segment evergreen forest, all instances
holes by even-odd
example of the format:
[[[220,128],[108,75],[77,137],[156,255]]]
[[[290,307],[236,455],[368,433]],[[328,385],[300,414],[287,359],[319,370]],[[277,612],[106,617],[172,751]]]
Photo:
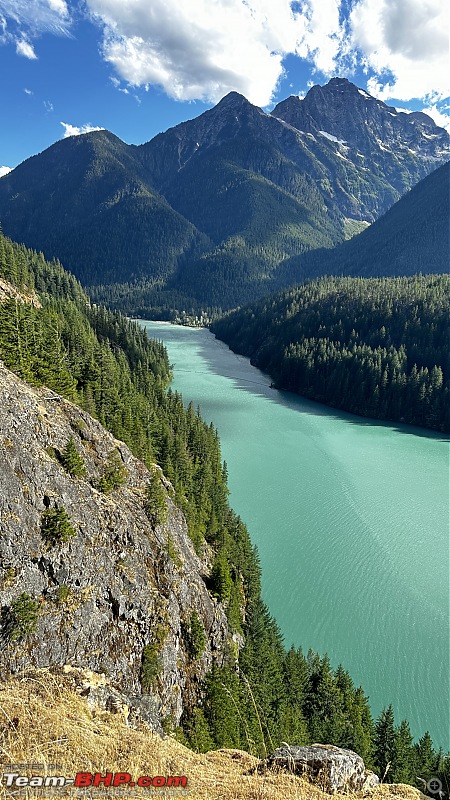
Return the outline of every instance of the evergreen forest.
[[[276,387],[295,392],[333,407],[368,417],[418,425],[449,433],[450,370],[448,342],[450,275],[419,275],[397,278],[322,278],[296,287],[229,314],[213,324],[211,330],[234,350],[251,358],[253,364],[266,371],[273,377]]]
[[[175,500],[186,516],[190,536],[199,554],[208,542],[214,555],[208,589],[224,604],[231,629],[244,640],[240,653],[230,653],[223,668],[214,668],[205,680],[203,705],[185,709],[182,729],[176,732],[180,739],[201,752],[216,747],[239,747],[263,756],[284,740],[294,744],[328,742],[354,750],[387,782],[405,781],[421,787],[432,775],[450,783],[450,756],[436,751],[427,731],[414,743],[407,721],[395,721],[388,697],[382,714],[374,721],[367,698],[342,666],[332,667],[327,656],[285,647],[277,624],[262,601],[258,556],[241,519],[229,508],[226,465],[222,462],[217,430],[204,423],[192,405],[185,409],[181,396],[170,389],[170,368],[165,348],[123,315],[92,304],[78,282],[57,261],[47,262],[41,255],[0,236],[0,278],[17,287],[18,295],[0,300],[0,356],[6,366],[31,385],[44,385],[85,408],[151,468],[156,461],[173,484]],[[292,373],[312,381],[310,364],[320,363],[322,387],[332,384],[337,395],[342,389],[336,365],[345,358],[352,366],[356,386],[364,383],[364,392],[372,391],[371,376],[379,375],[380,404],[401,389],[405,375],[405,390],[430,399],[418,408],[425,422],[440,421],[448,379],[438,341],[444,342],[446,278],[419,278],[396,282],[324,280],[231,316],[220,325],[234,333],[234,346],[248,339],[255,348],[264,341],[267,358],[283,347],[282,371],[287,359],[298,366]],[[194,618],[191,626],[193,659],[201,646]],[[69,442],[64,457],[68,471],[78,470]],[[149,513],[160,514],[160,498],[150,490]],[[300,322],[305,325],[303,339],[297,338]],[[413,333],[418,348],[410,350]],[[369,321],[377,320],[369,336]]]

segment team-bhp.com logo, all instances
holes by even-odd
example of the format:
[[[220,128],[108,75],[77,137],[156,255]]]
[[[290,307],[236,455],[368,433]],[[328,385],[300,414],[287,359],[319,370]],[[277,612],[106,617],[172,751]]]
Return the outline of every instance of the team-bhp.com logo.
[[[49,788],[57,789],[67,787],[72,787],[80,789],[87,789],[108,788],[121,789],[137,787],[153,790],[177,789],[181,790],[186,788],[188,780],[186,776],[152,776],[144,775],[134,779],[129,772],[108,772],[104,773],[78,772],[74,778],[57,775],[49,776],[39,775],[27,776],[11,769],[11,771],[3,772],[1,786],[10,789]],[[181,794],[189,793],[182,790]]]

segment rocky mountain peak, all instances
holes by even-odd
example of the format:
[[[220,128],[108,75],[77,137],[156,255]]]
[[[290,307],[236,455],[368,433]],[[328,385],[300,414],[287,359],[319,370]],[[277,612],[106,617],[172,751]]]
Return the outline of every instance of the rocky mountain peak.
[[[226,108],[242,108],[253,105],[243,95],[235,91],[231,91],[221,99],[215,107],[216,110]]]
[[[345,78],[334,77],[324,86],[314,85],[303,99],[292,97],[279,103],[271,114],[301,131],[334,139],[345,144],[364,157],[377,158],[381,151],[390,152],[396,156],[400,153],[408,158],[408,154],[438,162],[448,153],[450,137],[444,129],[437,126],[432,119],[422,112],[408,114],[399,112],[355,85]]]
[[[152,140],[138,148],[146,166],[151,172],[153,184],[159,191],[165,185],[168,173],[177,173],[187,165],[191,160],[209,148],[219,145],[223,142],[238,137],[244,126],[257,126],[262,118],[271,119],[261,109],[253,105],[240,93],[233,91],[223,97],[216,106],[204,112],[198,117],[182,123],[157,136]]]

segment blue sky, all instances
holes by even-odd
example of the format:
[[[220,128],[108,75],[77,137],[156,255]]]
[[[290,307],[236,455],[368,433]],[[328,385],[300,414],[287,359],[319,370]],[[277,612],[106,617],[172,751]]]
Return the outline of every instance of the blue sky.
[[[389,104],[411,110],[427,110],[439,125],[449,125],[448,50],[448,3],[437,0],[227,0],[0,0],[0,60],[2,121],[0,136],[0,174],[66,135],[77,134],[94,127],[106,127],[128,143],[141,143],[171,126],[200,114],[232,89],[240,92],[254,103],[267,109],[289,94],[304,94],[313,83],[323,84],[334,75],[344,76]]]

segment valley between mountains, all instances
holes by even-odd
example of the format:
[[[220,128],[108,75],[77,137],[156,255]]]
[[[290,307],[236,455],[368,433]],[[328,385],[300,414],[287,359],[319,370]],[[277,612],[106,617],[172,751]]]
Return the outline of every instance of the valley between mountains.
[[[0,667],[7,719],[0,727],[0,757],[40,760],[45,746],[23,715],[22,680],[28,683],[33,715],[42,699],[36,681],[61,717],[58,726],[78,757],[89,755],[67,733],[66,716],[102,740],[91,761],[105,768],[105,751],[120,761],[104,726],[166,767],[170,759],[223,774],[235,762],[246,791],[223,785],[224,797],[323,797],[296,776],[257,778],[268,754],[282,742],[304,746],[319,742],[356,752],[383,780],[417,787],[392,790],[397,797],[416,797],[436,779],[448,797],[450,774],[449,742],[433,742],[426,726],[414,738],[408,721],[396,718],[389,696],[376,718],[365,689],[327,655],[284,642],[279,625],[262,598],[260,558],[244,522],[229,505],[228,473],[215,422],[204,422],[200,409],[170,386],[173,376],[166,349],[130,317],[204,326],[270,374],[274,386],[363,417],[398,424],[413,437],[430,429],[441,446],[449,431],[449,134],[424,113],[405,113],[383,103],[344,78],[337,77],[299,97],[286,98],[268,114],[233,91],[212,108],[140,145],[128,145],[105,129],[61,140],[0,178]],[[391,797],[387,790],[349,782],[347,788],[375,798]],[[90,710],[83,710],[78,700],[88,674]],[[153,744],[149,730],[170,738],[168,751]],[[199,797],[219,797],[201,781]],[[192,757],[185,746],[202,754],[219,749],[223,754]],[[116,717],[127,708],[125,733]],[[436,616],[448,619],[448,608],[438,607]],[[68,769],[72,762],[56,749]]]
[[[130,314],[151,318],[172,318],[174,309],[191,313],[227,310],[314,275],[330,273],[326,260],[334,247],[375,221],[416,184],[448,159],[449,134],[424,114],[398,112],[342,78],[334,78],[324,86],[313,86],[303,100],[292,96],[278,105],[269,115],[251,104],[241,95],[233,91],[210,110],[159,135],[141,146],[127,145],[107,130],[71,137],[30,158],[0,180],[0,220],[5,234],[62,261],[90,290],[92,297]],[[422,269],[423,257],[402,237],[405,252],[401,268],[384,255],[382,261],[359,272],[352,256],[336,273],[383,275],[413,274]],[[445,271],[441,248],[427,247],[430,259],[428,271]],[[433,199],[425,220],[440,216],[439,199]],[[308,253],[319,250],[325,266],[310,265]],[[401,211],[396,223],[400,232],[403,224]]]

